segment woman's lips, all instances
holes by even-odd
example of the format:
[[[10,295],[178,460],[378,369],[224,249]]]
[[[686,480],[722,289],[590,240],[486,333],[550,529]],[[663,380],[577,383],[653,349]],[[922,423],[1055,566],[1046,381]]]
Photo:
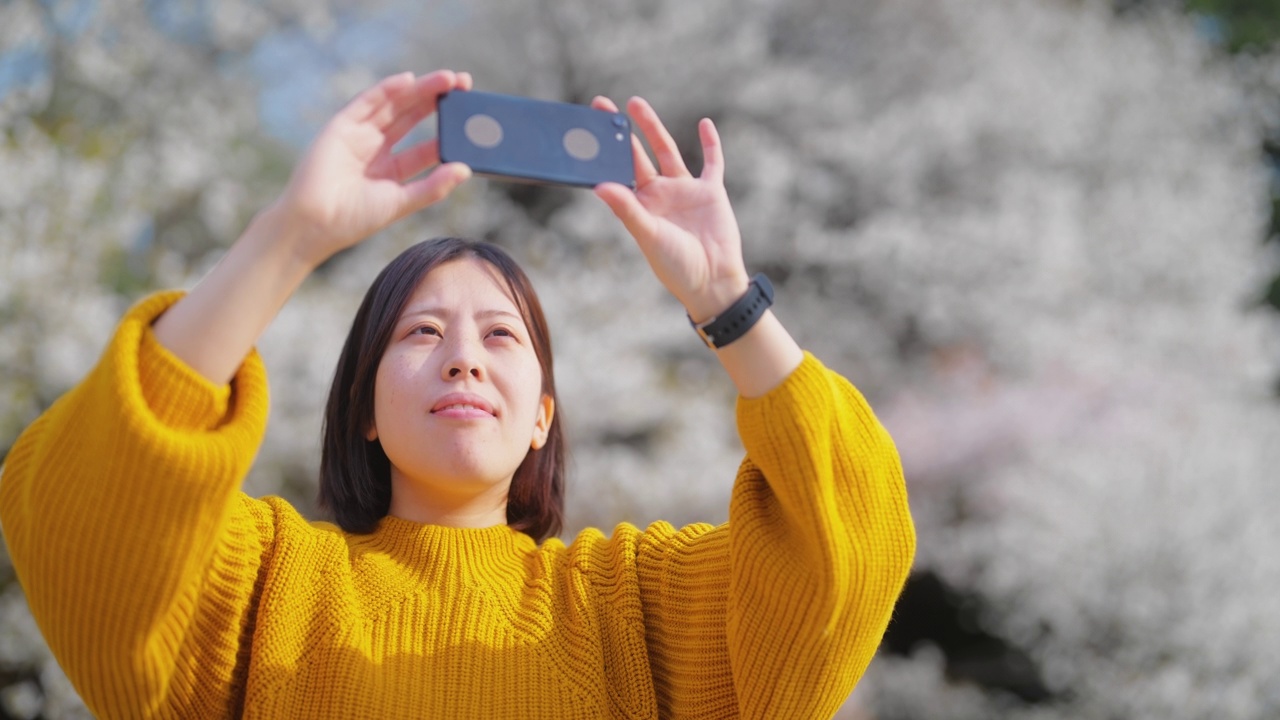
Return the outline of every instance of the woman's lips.
[[[437,417],[456,419],[471,419],[492,418],[493,414],[474,406],[460,405],[453,405],[437,410],[433,410],[432,414]]]
[[[430,413],[438,417],[456,419],[467,419],[490,418],[496,415],[491,405],[482,397],[468,393],[450,393],[439,399],[433,406]]]

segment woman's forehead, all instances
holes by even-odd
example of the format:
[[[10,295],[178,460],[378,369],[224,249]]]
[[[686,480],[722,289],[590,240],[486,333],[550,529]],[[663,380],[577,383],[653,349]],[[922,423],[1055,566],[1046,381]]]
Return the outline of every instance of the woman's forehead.
[[[498,268],[479,258],[467,257],[449,261],[434,268],[421,280],[406,305],[404,314],[420,313],[426,310],[442,313],[466,309],[471,312],[489,315],[497,311],[508,313],[523,321],[519,308],[509,283]]]

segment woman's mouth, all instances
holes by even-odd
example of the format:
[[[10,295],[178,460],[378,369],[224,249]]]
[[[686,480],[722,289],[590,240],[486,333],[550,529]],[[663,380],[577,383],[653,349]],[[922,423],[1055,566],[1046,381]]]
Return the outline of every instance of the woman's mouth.
[[[493,417],[492,414],[480,408],[471,405],[459,404],[454,404],[432,411],[432,414],[441,417],[458,419],[485,418]]]
[[[476,395],[468,393],[451,393],[437,400],[430,413],[438,417],[456,419],[492,418],[496,416],[492,406],[484,399]]]

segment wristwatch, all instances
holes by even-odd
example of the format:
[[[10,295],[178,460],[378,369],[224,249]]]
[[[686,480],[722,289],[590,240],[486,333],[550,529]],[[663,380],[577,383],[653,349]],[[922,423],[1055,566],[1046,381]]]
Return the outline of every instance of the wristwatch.
[[[746,294],[721,314],[702,323],[695,323],[691,316],[689,319],[692,326],[709,348],[716,349],[722,348],[738,339],[751,329],[773,303],[774,291],[772,284],[764,273],[757,273],[751,280]]]

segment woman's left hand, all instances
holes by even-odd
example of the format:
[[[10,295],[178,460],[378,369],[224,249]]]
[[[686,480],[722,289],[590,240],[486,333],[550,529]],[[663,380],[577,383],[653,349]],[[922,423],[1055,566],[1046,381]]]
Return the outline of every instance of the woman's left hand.
[[[693,320],[700,323],[721,313],[746,293],[749,281],[742,256],[741,235],[724,186],[724,157],[718,134],[712,120],[703,118],[698,126],[703,152],[703,168],[699,177],[693,178],[669,133],[649,103],[640,98],[631,98],[627,110],[653,150],[659,164],[656,169],[636,137],[632,136],[637,190],[614,183],[600,184],[594,191],[616,214],[636,241],[660,281],[683,304]],[[617,106],[607,98],[597,96],[592,103],[592,107],[618,113]]]

